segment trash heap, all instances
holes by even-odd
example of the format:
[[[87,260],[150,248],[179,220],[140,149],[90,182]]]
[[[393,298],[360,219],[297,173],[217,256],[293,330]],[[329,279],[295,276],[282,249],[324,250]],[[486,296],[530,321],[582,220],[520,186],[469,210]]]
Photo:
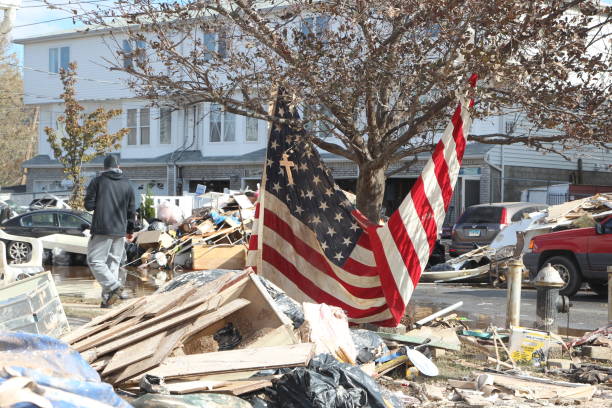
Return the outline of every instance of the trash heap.
[[[521,257],[532,238],[539,235],[557,231],[578,228],[594,227],[597,222],[612,214],[612,193],[601,193],[593,196],[568,202],[550,207],[545,210],[528,214],[525,219],[512,223],[502,230],[490,244],[453,258],[442,264],[435,265],[427,269],[422,275],[421,281],[430,282],[492,281],[503,276],[509,260]]]
[[[110,384],[134,407],[165,406],[203,407],[363,407],[446,406],[532,406],[590,400],[599,401],[601,392],[595,384],[611,382],[612,365],[609,359],[593,363],[592,347],[605,347],[609,353],[612,340],[612,325],[568,342],[552,333],[517,327],[507,330],[491,326],[485,330],[470,330],[467,321],[454,312],[461,302],[412,323],[409,318],[397,328],[385,328],[367,325],[352,327],[341,309],[324,304],[297,303],[274,285],[250,271],[213,270],[185,273],[167,283],[154,294],[127,301],[61,338],[99,373],[103,381]]]
[[[209,202],[210,206],[194,209],[191,215],[184,219],[177,206],[168,202],[161,203],[157,210],[157,218],[151,219],[147,227],[136,233],[134,241],[128,248],[128,266],[138,267],[141,279],[146,281],[152,276],[158,286],[178,272],[187,269],[201,270],[224,269],[242,269],[245,265],[248,240],[250,236],[254,214],[254,205],[245,194],[235,194],[233,195],[222,195],[215,201]]]

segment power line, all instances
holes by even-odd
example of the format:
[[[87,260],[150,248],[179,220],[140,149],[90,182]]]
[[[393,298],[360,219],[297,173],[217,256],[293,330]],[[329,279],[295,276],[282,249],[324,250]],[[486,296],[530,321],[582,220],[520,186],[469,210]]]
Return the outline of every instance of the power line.
[[[48,20],[25,24],[13,26],[13,28],[19,28],[48,23],[53,22],[60,21],[68,19],[74,19],[75,17],[79,17],[83,16],[94,13],[92,12],[86,12],[82,14],[77,14],[66,17]]]
[[[25,66],[14,63],[6,62],[6,64],[17,67],[23,69],[37,72],[59,76],[61,74],[57,73],[48,71],[30,67]],[[105,84],[124,85],[124,84],[120,82],[101,80],[91,78],[87,78],[78,76],[75,76],[75,79]]]
[[[82,4],[86,4],[101,3],[105,2],[114,1],[115,0],[91,0],[89,1],[82,1],[63,3],[49,3],[34,5],[23,6],[19,8],[21,9],[32,8],[41,8],[45,7],[50,8],[54,8],[54,6],[69,6],[71,5],[76,6]],[[36,0],[42,3],[44,1],[40,0]]]

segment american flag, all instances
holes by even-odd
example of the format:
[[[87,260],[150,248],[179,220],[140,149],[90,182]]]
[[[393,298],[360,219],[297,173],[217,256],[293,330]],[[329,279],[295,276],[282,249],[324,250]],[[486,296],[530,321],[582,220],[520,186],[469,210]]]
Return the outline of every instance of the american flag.
[[[342,308],[354,323],[374,323],[385,326],[396,326],[403,316],[407,304],[434,247],[438,228],[442,223],[453,193],[465,147],[467,134],[471,123],[468,109],[461,109],[467,102],[462,98],[451,120],[420,176],[405,199],[384,225],[370,223],[351,203],[336,183],[314,147],[301,131],[294,130],[288,122],[299,117],[296,109],[290,106],[280,92],[273,111],[276,117],[288,119],[286,124],[274,124],[270,130],[262,189],[256,209],[256,218],[250,242],[247,264],[255,268],[259,274],[275,283],[296,300],[330,304]]]

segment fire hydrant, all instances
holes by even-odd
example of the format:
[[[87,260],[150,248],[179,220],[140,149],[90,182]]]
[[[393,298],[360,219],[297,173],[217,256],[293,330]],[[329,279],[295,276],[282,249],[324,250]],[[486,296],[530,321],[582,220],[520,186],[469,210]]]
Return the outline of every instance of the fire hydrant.
[[[559,294],[559,291],[565,284],[559,273],[551,264],[546,264],[538,273],[534,281],[534,285],[537,290],[536,313],[537,315],[536,328],[544,331],[557,332],[558,327],[556,319],[558,313],[568,313],[570,305],[568,298]]]

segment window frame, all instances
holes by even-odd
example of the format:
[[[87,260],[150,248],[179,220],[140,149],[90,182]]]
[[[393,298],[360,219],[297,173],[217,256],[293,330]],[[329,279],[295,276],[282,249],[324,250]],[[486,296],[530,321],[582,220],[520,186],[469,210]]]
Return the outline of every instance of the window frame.
[[[226,58],[230,45],[228,39],[225,35],[223,31],[207,31],[202,34],[202,45],[204,49],[203,54],[203,59],[206,61],[210,61],[212,58],[212,53],[216,53],[220,59]],[[213,45],[213,49],[211,49],[210,45]]]
[[[259,119],[252,117],[247,116],[246,118],[245,116],[245,142],[248,143],[258,143],[259,141]],[[250,121],[252,126],[254,121],[254,129],[255,139],[249,139],[249,123]],[[252,127],[251,130],[253,130]]]
[[[209,120],[208,139],[208,143],[216,144],[225,143],[231,144],[236,143],[237,139],[236,134],[237,133],[236,124],[238,115],[228,112],[223,109],[222,105],[214,103],[209,104]],[[226,136],[228,123],[231,123],[233,127],[233,140],[227,140]],[[218,128],[219,140],[212,140],[213,130],[213,123],[216,128]]]
[[[151,107],[127,107],[126,109],[125,126],[129,131],[127,135],[126,145],[127,147],[146,146],[151,146]],[[143,129],[147,129],[147,136],[148,140],[147,143],[143,143]],[[143,126],[143,111],[147,110],[147,124]],[[135,122],[131,125],[130,115],[132,111],[134,114]],[[130,143],[130,137],[134,134],[135,143]],[[131,133],[133,129],[135,132]]]
[[[49,228],[53,227],[58,228],[59,224],[57,214],[53,212],[42,212],[36,213],[26,215],[20,218],[20,226],[28,228]],[[52,219],[52,225],[35,225],[34,220],[34,216],[42,216],[44,215],[51,215]],[[27,218],[31,218],[31,225],[24,225],[23,221]]]
[[[136,56],[133,54],[138,52],[138,50],[146,50],[146,42],[142,40],[136,40],[136,41],[125,39],[122,41],[123,63],[123,68],[127,69],[130,68],[134,68],[134,60],[141,62],[141,63],[145,61],[145,57],[144,53],[140,55]]]
[[[49,73],[55,74],[59,73],[61,69],[68,69],[70,62],[70,46],[58,46],[56,47],[50,47],[48,50],[48,69]]]
[[[62,212],[58,213],[58,223],[60,228],[80,228],[82,224],[89,223],[84,220],[84,219],[74,214],[73,214]],[[75,227],[73,226],[64,225],[62,221],[63,216],[64,217],[71,217],[79,221],[79,225]]]
[[[172,114],[173,110],[170,108],[159,108],[159,145],[168,145],[172,144]],[[167,139],[165,138],[163,139],[168,141],[162,141],[162,134],[167,134]]]

